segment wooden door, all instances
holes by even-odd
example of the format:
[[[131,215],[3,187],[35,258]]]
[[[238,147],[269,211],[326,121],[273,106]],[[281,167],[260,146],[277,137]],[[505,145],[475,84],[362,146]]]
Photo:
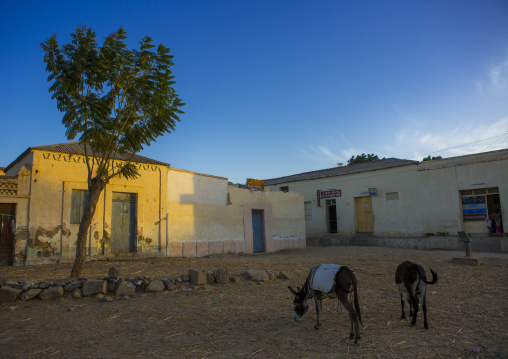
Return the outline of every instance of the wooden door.
[[[136,252],[137,248],[136,243],[136,195],[132,193],[125,193],[113,192],[111,235],[111,249],[112,253],[117,253]]]
[[[264,252],[263,239],[263,210],[252,210],[252,215],[253,237],[253,252]]]
[[[373,232],[373,216],[372,201],[372,197],[356,197],[355,200],[356,224],[356,232]]]

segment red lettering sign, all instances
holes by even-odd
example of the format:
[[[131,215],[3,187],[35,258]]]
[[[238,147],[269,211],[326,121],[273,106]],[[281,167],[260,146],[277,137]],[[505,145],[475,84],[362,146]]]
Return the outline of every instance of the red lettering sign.
[[[341,190],[330,190],[326,191],[321,191],[320,193],[320,197],[323,198],[332,198],[341,197]]]

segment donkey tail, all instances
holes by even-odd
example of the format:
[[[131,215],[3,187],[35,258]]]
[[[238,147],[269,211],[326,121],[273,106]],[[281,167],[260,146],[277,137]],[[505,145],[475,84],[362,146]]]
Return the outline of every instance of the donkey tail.
[[[361,324],[363,328],[364,326],[362,322],[359,303],[358,297],[357,282],[357,280],[356,275],[351,270],[351,272],[353,276],[353,283],[354,299],[354,303],[355,309],[357,313],[360,324]]]
[[[425,277],[424,277],[420,271],[419,267],[418,269],[421,280],[427,284],[431,285],[435,284],[438,280],[438,276],[436,272],[434,270],[430,269],[430,271],[432,275],[432,279],[431,281],[427,281]]]

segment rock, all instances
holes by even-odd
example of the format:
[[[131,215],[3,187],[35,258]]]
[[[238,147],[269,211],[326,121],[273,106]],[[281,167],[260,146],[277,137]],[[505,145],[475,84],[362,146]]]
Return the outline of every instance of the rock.
[[[205,271],[207,280],[207,284],[211,284],[215,282],[215,278],[214,274],[208,271]]]
[[[110,296],[104,296],[106,297],[102,298],[101,302],[113,302],[113,298]]]
[[[241,277],[233,276],[229,278],[229,281],[235,284],[241,283],[244,280]]]
[[[20,300],[24,301],[29,300],[38,296],[42,291],[42,289],[30,289],[21,294],[20,299]]]
[[[17,307],[15,306],[10,306],[8,309],[8,311],[13,311],[17,309]]]
[[[105,295],[101,293],[99,293],[95,295],[95,298],[101,300],[105,297]]]
[[[108,273],[109,277],[111,277],[115,279],[119,279],[120,275],[119,269],[118,271],[115,267],[113,267],[109,269]]]
[[[183,281],[181,276],[174,276],[176,277],[171,277],[170,280],[175,283],[182,283]]]
[[[50,284],[46,282],[42,282],[38,284],[40,285],[37,287],[41,289],[45,289],[51,286],[50,285]]]
[[[77,288],[79,288],[82,284],[82,282],[78,281],[73,281],[66,285],[65,284],[64,290],[68,292],[72,292]]]
[[[207,277],[205,272],[192,269],[190,269],[189,272],[189,282],[194,285],[203,285],[207,284]]]
[[[83,296],[87,297],[88,296],[93,296],[99,294],[103,294],[104,296],[107,292],[107,282],[103,280],[88,280],[90,281],[85,281],[83,284]]]
[[[22,281],[21,283],[22,287],[21,289],[25,292],[29,290],[32,286],[33,284],[31,282],[27,281]]]
[[[73,298],[78,299],[82,298],[83,294],[82,296],[82,290],[79,288],[75,288],[73,292],[72,293]]]
[[[130,294],[134,294],[136,290],[136,286],[132,283],[123,279],[120,279],[116,285],[114,292],[115,296],[122,296]]]
[[[269,279],[268,273],[266,271],[260,270],[248,269],[244,271],[247,278],[253,281],[257,281],[261,282],[268,281]]]
[[[64,287],[62,286],[64,286],[68,284],[67,280],[61,280],[57,282],[56,285]]]
[[[153,280],[146,286],[145,291],[148,292],[159,292],[164,290],[166,286],[162,280]]]
[[[116,285],[116,284],[110,281],[109,280],[107,286],[108,292],[114,292]]]
[[[135,286],[139,286],[143,285],[143,280],[141,279],[135,279],[133,282],[133,283]]]
[[[63,296],[64,291],[62,286],[52,286],[45,289],[40,292],[39,297],[42,300],[49,300],[59,298]]]
[[[4,278],[0,278],[0,286],[6,285],[7,284],[7,280]]]
[[[271,280],[275,280],[277,277],[278,276],[274,273],[270,271],[267,271],[267,273],[270,281]]]
[[[224,267],[221,267],[215,270],[214,271],[214,275],[217,282],[217,283],[221,284],[225,284],[228,282],[229,278],[228,270]]]
[[[279,279],[283,279],[287,280],[291,278],[285,273],[281,271],[280,270],[278,277]]]
[[[22,290],[7,285],[3,285],[0,289],[0,303],[2,303],[15,302],[22,293]]]
[[[163,280],[163,281],[165,285],[167,290],[170,291],[175,291],[177,287],[175,283],[174,284],[171,280],[167,279],[169,280]]]
[[[187,274],[184,274],[181,276],[182,282],[189,282],[190,280],[190,276],[187,272]]]

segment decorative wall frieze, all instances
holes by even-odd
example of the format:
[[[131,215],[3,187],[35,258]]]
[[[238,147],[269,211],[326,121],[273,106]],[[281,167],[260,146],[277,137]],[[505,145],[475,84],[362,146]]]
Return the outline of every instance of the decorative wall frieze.
[[[50,152],[45,152],[47,153],[43,153],[43,158],[47,160],[62,161],[66,162],[81,163],[86,164],[85,156],[72,154],[62,154]],[[153,171],[158,171],[158,166],[156,165],[139,163],[135,163],[138,169],[138,170]],[[122,166],[127,161],[111,160],[109,161],[114,163],[111,165],[115,168]],[[98,160],[91,157],[89,159],[89,163],[97,164]]]

